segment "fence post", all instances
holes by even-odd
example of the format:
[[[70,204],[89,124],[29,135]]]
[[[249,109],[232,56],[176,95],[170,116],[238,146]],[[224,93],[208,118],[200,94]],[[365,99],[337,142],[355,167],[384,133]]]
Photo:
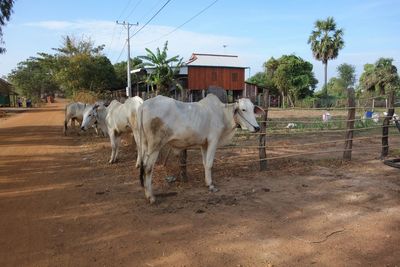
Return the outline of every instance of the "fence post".
[[[389,144],[388,140],[389,134],[389,125],[394,113],[394,107],[395,97],[394,92],[393,90],[389,92],[389,94],[387,104],[388,109],[387,116],[386,115],[383,122],[382,139],[382,147],[381,158],[388,156],[389,152]]]
[[[352,154],[352,142],[354,132],[355,116],[355,95],[354,90],[353,88],[349,88],[347,89],[348,97],[348,111],[347,124],[347,128],[345,136],[345,143],[343,155],[343,160],[351,160]]]
[[[266,130],[268,114],[268,109],[269,107],[268,102],[263,102],[265,103],[265,107],[264,108],[265,112],[263,115],[261,119],[262,121],[260,125],[259,146],[259,153],[260,167],[260,171],[263,171],[267,169],[266,150]],[[264,90],[264,95],[265,99],[268,99],[269,94],[269,90]]]
[[[187,172],[187,150],[185,149],[180,152],[179,159],[179,167],[180,165],[179,176],[181,181],[186,182],[188,181]],[[181,99],[183,102],[187,102],[187,93],[185,89],[183,89],[181,93]]]

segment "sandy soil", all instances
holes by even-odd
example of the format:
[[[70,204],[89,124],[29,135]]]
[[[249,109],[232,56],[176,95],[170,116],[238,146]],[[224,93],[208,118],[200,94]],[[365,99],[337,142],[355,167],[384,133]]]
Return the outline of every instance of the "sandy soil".
[[[0,266],[400,266],[400,170],[383,165],[375,153],[357,153],[351,163],[342,163],[337,155],[314,156],[270,161],[268,171],[259,172],[257,164],[238,159],[229,161],[230,156],[255,156],[245,148],[234,152],[219,150],[213,173],[219,192],[209,193],[203,183],[203,173],[197,150],[189,153],[189,182],[166,183],[165,177],[179,172],[175,156],[170,156],[166,168],[161,164],[155,167],[154,189],[159,198],[155,205],[148,205],[138,181],[138,173],[134,168],[135,152],[129,136],[125,136],[119,162],[113,165],[107,163],[110,152],[109,140],[88,134],[79,136],[72,130],[67,137],[62,136],[63,102],[53,104],[0,120]],[[286,144],[294,141],[274,137],[272,144]],[[303,142],[315,141],[319,136],[308,136]]]

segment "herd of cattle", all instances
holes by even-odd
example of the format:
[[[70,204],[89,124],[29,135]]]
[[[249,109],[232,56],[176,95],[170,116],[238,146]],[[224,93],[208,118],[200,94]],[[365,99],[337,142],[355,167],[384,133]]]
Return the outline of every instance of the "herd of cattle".
[[[112,149],[109,163],[114,163],[117,159],[122,132],[132,131],[137,149],[137,156],[136,167],[140,169],[140,180],[145,192],[145,196],[152,203],[156,202],[152,189],[152,179],[153,167],[157,160],[160,150],[166,145],[179,149],[185,149],[189,147],[200,147],[205,171],[205,182],[211,192],[217,191],[212,181],[211,171],[217,147],[230,141],[238,127],[254,132],[260,131],[255,117],[265,112],[260,107],[256,106],[247,98],[242,98],[231,104],[224,104],[214,94],[209,94],[199,102],[187,103],[162,96],[157,96],[144,101],[139,97],[128,98],[123,104],[114,99],[109,105],[98,103],[91,105],[78,102],[69,104],[65,108],[64,134],[67,134],[67,126],[70,120],[73,126],[77,120],[80,124],[81,130],[86,130],[92,127],[101,131],[104,135],[109,136]]]

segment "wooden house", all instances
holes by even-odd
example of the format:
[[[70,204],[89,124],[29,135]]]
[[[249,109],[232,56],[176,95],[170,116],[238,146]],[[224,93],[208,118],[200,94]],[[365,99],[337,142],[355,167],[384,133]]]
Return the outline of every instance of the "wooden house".
[[[0,78],[0,107],[8,106],[9,107],[14,107],[16,106],[16,102],[17,96],[18,94],[14,92],[11,84],[5,80]]]
[[[203,54],[197,53],[193,53],[184,68],[188,68],[182,72],[187,72],[187,87],[189,94],[190,101],[197,101],[205,96],[206,93],[209,88],[221,88],[227,92],[229,102],[242,96],[245,85],[245,71],[246,67],[240,62],[238,56],[230,55]]]
[[[180,67],[179,71],[176,78],[182,87],[188,91],[188,101],[193,102],[204,98],[208,91],[212,91],[213,93],[218,92],[222,94],[226,94],[225,98],[230,102],[232,102],[236,99],[242,97],[245,89],[245,71],[246,67],[240,62],[238,56],[232,55],[225,55],[207,54],[193,53],[188,61]],[[154,67],[147,67],[131,71],[131,73],[142,73],[145,75],[151,75],[154,71]],[[145,98],[147,98],[152,94],[149,91],[149,85],[147,84],[146,92],[141,91],[140,95]],[[175,94],[175,98],[181,98],[179,90],[174,90],[177,88],[171,88],[171,95]]]

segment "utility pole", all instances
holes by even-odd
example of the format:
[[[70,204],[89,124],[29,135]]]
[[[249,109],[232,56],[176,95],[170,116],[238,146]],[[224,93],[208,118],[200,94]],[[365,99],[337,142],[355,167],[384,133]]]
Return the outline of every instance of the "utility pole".
[[[127,81],[126,94],[128,97],[132,97],[133,96],[132,92],[131,81],[130,59],[130,28],[133,26],[138,26],[138,23],[134,24],[132,24],[128,22],[123,21],[123,22],[116,21],[117,24],[122,25],[127,29],[127,44],[128,48],[127,59]]]

